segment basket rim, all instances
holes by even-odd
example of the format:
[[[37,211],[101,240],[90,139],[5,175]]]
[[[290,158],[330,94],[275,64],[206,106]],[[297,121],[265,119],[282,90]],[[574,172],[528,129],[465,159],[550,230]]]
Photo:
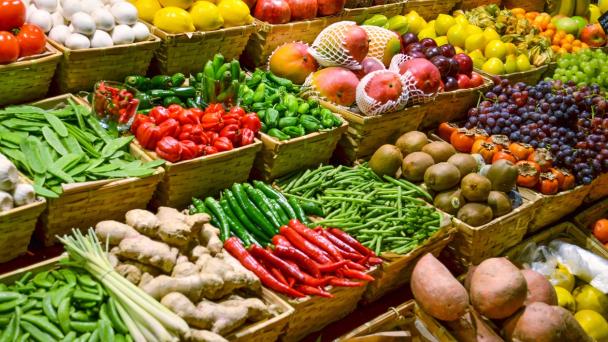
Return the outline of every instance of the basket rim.
[[[179,37],[187,37],[190,39],[199,37],[203,38],[210,35],[216,35],[222,33],[243,32],[254,31],[255,25],[253,22],[248,24],[230,27],[207,31],[198,31],[179,33],[170,33],[158,28],[154,24],[144,20],[140,21],[150,28],[152,33],[162,41],[169,39],[173,39]]]
[[[150,32],[149,38],[143,41],[135,42],[127,44],[116,45],[109,47],[94,48],[82,49],[76,50],[70,49],[64,45],[50,38],[46,38],[60,53],[66,55],[82,53],[92,53],[108,51],[129,48],[134,47],[141,48],[148,45],[154,45],[160,43],[160,38],[155,35],[154,33]]]
[[[48,37],[45,46],[46,51],[43,53],[38,55],[25,57],[23,60],[18,60],[12,63],[8,64],[0,65],[0,72],[4,72],[9,71],[13,69],[25,68],[36,64],[40,64],[51,61],[55,60],[58,62],[62,55],[62,54],[52,43]]]

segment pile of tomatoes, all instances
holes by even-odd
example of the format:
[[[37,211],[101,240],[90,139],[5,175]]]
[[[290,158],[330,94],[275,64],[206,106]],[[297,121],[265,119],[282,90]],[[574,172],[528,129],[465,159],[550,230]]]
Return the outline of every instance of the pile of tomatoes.
[[[12,63],[21,57],[36,55],[41,53],[45,50],[46,38],[45,34],[38,26],[31,24],[25,24],[26,14],[26,8],[24,3],[20,0],[0,0],[0,64]]]

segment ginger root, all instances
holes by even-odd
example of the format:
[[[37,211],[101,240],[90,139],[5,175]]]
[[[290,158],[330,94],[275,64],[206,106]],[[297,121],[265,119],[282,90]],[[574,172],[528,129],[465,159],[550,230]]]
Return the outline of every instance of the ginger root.
[[[122,240],[128,237],[134,237],[139,235],[138,231],[129,225],[117,221],[112,220],[102,221],[97,223],[95,227],[95,232],[100,241],[105,243],[107,240],[111,246],[115,246],[119,244]]]
[[[152,238],[158,237],[158,231],[160,224],[159,219],[152,213],[146,210],[138,209],[134,209],[127,212],[125,216],[126,224],[132,227],[137,231],[142,234]]]
[[[117,256],[138,261],[144,264],[156,267],[167,273],[171,272],[175,265],[178,254],[178,250],[162,242],[155,241],[144,235],[140,235],[123,239],[118,246]]]

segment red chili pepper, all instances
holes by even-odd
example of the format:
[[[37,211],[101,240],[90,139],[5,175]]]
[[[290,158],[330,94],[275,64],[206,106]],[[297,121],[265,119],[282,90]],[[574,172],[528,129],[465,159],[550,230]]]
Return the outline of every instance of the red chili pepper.
[[[333,298],[334,296],[330,293],[323,290],[317,287],[315,287],[304,285],[297,285],[296,284],[295,289],[305,294],[310,295],[314,295],[327,298]]]
[[[166,108],[161,106],[157,106],[153,108],[152,108],[150,112],[149,111],[149,116],[153,119],[156,124],[159,125],[171,117],[169,115],[169,110]]]
[[[247,128],[251,130],[255,133],[259,132],[261,128],[261,122],[258,115],[255,113],[248,113],[240,118],[240,124],[242,128]]]
[[[239,116],[240,117],[245,115],[246,113],[246,112],[242,107],[238,106],[234,106],[229,110],[229,114],[235,114]]]
[[[161,138],[168,136],[170,136],[177,139],[179,137],[180,131],[180,126],[178,121],[174,119],[170,118],[169,118],[162,123],[158,126],[160,130]]]
[[[183,113],[184,109],[184,108],[179,105],[175,104],[173,104],[168,107],[167,108],[169,113],[169,117],[173,119],[178,120],[180,115]]]
[[[286,279],[280,271],[276,268],[272,267],[271,269],[270,267],[270,273],[278,280],[282,283],[289,286],[287,281]],[[291,285],[290,287],[292,287]]]
[[[196,158],[200,156],[202,152],[199,148],[197,144],[192,141],[188,140],[181,140],[180,143],[182,147],[181,156],[180,160],[188,160]]]
[[[319,270],[324,273],[328,273],[333,272],[339,269],[344,267],[347,263],[347,260],[342,260],[337,262],[323,265],[318,265]]]
[[[241,131],[241,137],[240,146],[245,146],[249,145],[253,143],[255,139],[255,132],[248,128],[242,128]]]
[[[365,256],[369,255],[373,255],[373,251],[364,246],[351,236],[341,230],[335,228],[331,228],[327,230],[327,231],[357,251]]]
[[[313,244],[308,241],[292,228],[283,225],[280,229],[280,234],[286,237],[293,245],[299,249],[305,254],[312,258],[313,260],[322,264],[326,264],[331,262],[331,259],[324,254],[323,250],[322,250]]]
[[[367,269],[367,268],[360,264],[352,261],[350,260],[347,261],[347,266],[352,269],[362,271],[366,271]]]
[[[371,276],[356,270],[346,269],[341,269],[339,272],[344,276],[350,278],[364,280],[368,281],[372,281],[375,279]]]
[[[140,114],[136,114],[130,129],[133,134],[136,134],[138,127],[145,122],[152,122],[153,124],[153,119],[146,115]]]
[[[139,125],[135,134],[138,141],[143,148],[150,150],[154,150],[158,142],[162,137],[160,128],[151,122],[144,122]]]
[[[166,160],[170,162],[178,162],[181,158],[182,150],[182,146],[179,141],[174,138],[170,136],[165,136],[160,140],[156,146],[156,150],[155,150],[159,157]]]
[[[362,282],[356,282],[341,278],[332,278],[329,283],[329,284],[333,286],[346,287],[359,287],[364,285],[366,283]]]
[[[293,228],[297,232],[301,235],[307,240],[318,247],[322,249],[330,255],[334,260],[338,261],[344,259],[340,253],[330,241],[320,234],[304,225],[300,221],[296,219],[289,220],[289,227]]]
[[[220,113],[216,112],[210,112],[204,114],[201,120],[201,124],[203,125],[203,129],[206,131],[213,131],[218,132],[222,129],[224,125],[222,117]]]
[[[177,119],[180,123],[182,125],[188,124],[197,125],[200,123],[199,118],[190,110],[187,109],[180,112]]]
[[[271,241],[276,246],[278,246],[293,247],[293,246],[284,236],[280,235],[274,235]]]
[[[218,151],[215,147],[208,145],[204,145],[202,149],[202,155],[211,155],[217,153],[218,153]]]
[[[231,142],[232,142],[233,146],[237,146],[240,142],[240,132],[238,124],[227,124],[227,125],[223,127],[219,134],[221,138],[222,137],[228,138]]]
[[[258,276],[264,285],[278,292],[295,297],[305,297],[302,293],[291,288],[282,283],[272,276],[267,270],[262,267],[254,257],[250,255],[248,251],[243,246],[239,239],[235,237],[231,237],[226,240],[224,244],[224,248],[244,266]]]
[[[320,278],[320,273],[319,266],[309,257],[305,254],[299,250],[293,247],[285,238],[281,236],[281,240],[285,240],[290,245],[286,246],[284,242],[275,241],[275,235],[272,240],[275,245],[274,252],[276,255],[284,259],[293,261],[301,268],[305,270],[309,273],[316,278]]]
[[[277,268],[286,274],[292,277],[297,281],[311,286],[319,286],[324,284],[327,280],[314,278],[300,271],[299,268],[296,268],[270,252],[257,245],[252,245],[250,248],[250,253],[259,260],[263,260],[270,265]]]
[[[233,145],[231,141],[231,140],[226,137],[217,137],[213,142],[213,147],[214,147],[220,152],[233,150]]]

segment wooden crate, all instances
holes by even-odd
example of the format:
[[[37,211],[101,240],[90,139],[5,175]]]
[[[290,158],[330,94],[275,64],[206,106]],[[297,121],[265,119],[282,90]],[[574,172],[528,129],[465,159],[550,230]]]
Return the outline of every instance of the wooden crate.
[[[543,77],[549,65],[542,65],[544,66],[537,67],[530,70],[529,71],[519,72],[503,75],[497,75],[503,79],[507,79],[513,84],[520,82],[525,83],[529,85],[536,85]],[[490,74],[478,69],[474,69],[479,73],[491,79],[497,76],[495,75]]]
[[[585,209],[574,217],[574,222],[576,226],[586,233],[591,232],[596,221],[600,219],[604,219],[608,218],[608,199],[605,199]],[[589,238],[590,238],[597,242],[598,244],[603,245],[600,241],[591,234],[589,234]]]
[[[490,5],[492,4],[499,5],[501,4],[501,0],[461,0],[461,2],[456,7],[460,10],[464,10],[464,11],[476,8],[482,6]]]
[[[421,257],[428,253],[438,256],[441,252],[453,239],[455,231],[449,217],[444,214],[443,219],[442,228],[438,231],[421,245],[406,255],[400,255],[392,253],[382,253],[381,256],[385,261],[373,277],[377,278],[369,284],[363,296],[363,302],[366,304],[377,300],[389,292],[405,285],[409,282],[414,266]]]
[[[407,1],[395,1],[380,5],[358,8],[344,8],[344,20],[356,21],[359,25],[367,19],[374,15],[383,15],[389,18],[403,13],[403,8]]]
[[[60,94],[82,90],[91,91],[96,82],[103,80],[123,81],[126,76],[137,74],[143,75],[147,72],[153,53],[160,46],[160,39],[152,34],[149,39],[145,41],[105,48],[94,48],[78,50],[72,50],[50,39],[49,40],[63,55],[53,82],[51,90],[55,94]]]
[[[253,24],[220,29],[213,31],[172,34],[168,33],[148,24],[150,31],[161,39],[160,47],[155,52],[151,67],[152,74],[172,74],[181,72],[187,75],[191,73],[195,74],[202,71],[206,62],[212,59],[215,54],[219,53],[223,55],[226,60],[238,59],[245,47],[251,35],[257,29]]]
[[[546,0],[502,0],[502,6],[509,9],[512,8],[522,8],[528,12],[533,12],[531,11],[539,12],[543,12],[545,8]]]
[[[403,133],[415,130],[419,127],[424,115],[425,107],[418,105],[406,108],[400,111],[374,116],[365,116],[345,109],[325,101],[321,101],[322,105],[328,108],[341,116],[348,122],[349,126],[347,131],[338,144],[336,151],[336,155],[337,159],[345,163],[352,163],[359,159],[371,156],[377,148],[384,144],[393,144],[398,138]]]
[[[39,99],[44,97],[47,93],[58,63],[61,59],[61,54],[51,44],[46,43],[46,52],[37,56],[26,57],[10,64],[0,65],[0,97],[0,106],[22,103]]]
[[[164,165],[165,173],[150,204],[154,209],[160,206],[167,206],[182,209],[187,207],[191,202],[193,197],[214,196],[221,190],[230,186],[234,183],[243,182],[247,180],[251,171],[256,154],[262,148],[262,144],[257,138],[253,144],[210,155],[175,163],[168,162]],[[133,154],[146,161],[161,159],[153,152],[142,148],[137,142],[133,142],[130,147]]]
[[[591,186],[587,185],[585,186],[578,186],[574,189],[561,192],[555,195],[545,195],[539,194],[529,189],[522,190],[527,193],[533,193],[540,198],[537,206],[537,210],[535,210],[534,217],[531,221],[528,228],[528,234],[533,233],[542,228],[557,222],[565,216],[575,211],[583,202],[590,190]]]
[[[103,220],[122,220],[127,211],[138,208],[145,208],[162,178],[164,172],[162,168],[158,168],[154,174],[148,177],[140,178],[111,179],[62,185],[63,192],[57,199],[47,199],[47,208],[42,214],[36,228],[35,236],[47,246],[52,245],[56,240],[56,235],[63,235],[70,232],[72,228],[88,229]],[[84,103],[70,94],[66,94],[34,103],[33,105],[43,108],[50,108],[67,103],[67,99],[71,98],[76,102]]]
[[[487,258],[498,256],[506,250],[522,241],[528,229],[528,224],[532,220],[539,205],[540,200],[536,194],[532,192],[525,192],[520,189],[524,202],[521,206],[515,209],[510,213],[495,219],[484,225],[477,227],[473,227],[454,217],[452,222],[457,229],[454,240],[453,247],[458,256],[458,262],[463,265],[478,264]]]
[[[492,86],[493,82],[487,78],[482,76],[484,79],[484,84],[478,87],[470,89],[463,89],[447,92],[443,92],[438,94],[434,101],[427,104],[423,104],[424,110],[424,117],[421,124],[421,128],[428,130],[437,128],[440,123],[445,122],[453,122],[463,120],[467,118],[467,114],[469,109],[476,106],[481,95],[485,94]]]
[[[348,123],[343,120],[342,126],[325,131],[316,132],[300,137],[284,141],[280,141],[264,133],[259,134],[263,145],[261,150],[256,157],[254,165],[256,175],[267,181],[280,177],[294,171],[304,168],[312,167],[322,163],[326,163],[331,157],[335,149],[338,142],[348,127]]]
[[[268,59],[275,49],[283,44],[297,41],[311,44],[322,30],[326,27],[336,22],[343,20],[343,16],[338,16],[321,17],[308,20],[276,25],[266,23],[255,19],[255,31],[250,38],[241,57],[241,61],[246,65],[252,68],[262,66],[266,64]]]
[[[412,336],[417,337],[413,341],[453,342],[458,341],[440,323],[421,309],[414,300],[410,300],[395,308],[391,307],[387,312],[362,325],[348,333],[335,340],[337,342],[348,342],[355,338],[383,332],[399,330],[412,332]],[[422,323],[424,331],[419,325],[415,324]]]
[[[410,0],[405,3],[403,14],[407,14],[411,11],[415,11],[427,21],[433,20],[441,13],[445,13],[447,14],[452,12],[452,10],[460,0]]]
[[[608,196],[608,173],[603,173],[593,181],[591,185],[591,188],[585,200],[587,202],[593,202]]]

